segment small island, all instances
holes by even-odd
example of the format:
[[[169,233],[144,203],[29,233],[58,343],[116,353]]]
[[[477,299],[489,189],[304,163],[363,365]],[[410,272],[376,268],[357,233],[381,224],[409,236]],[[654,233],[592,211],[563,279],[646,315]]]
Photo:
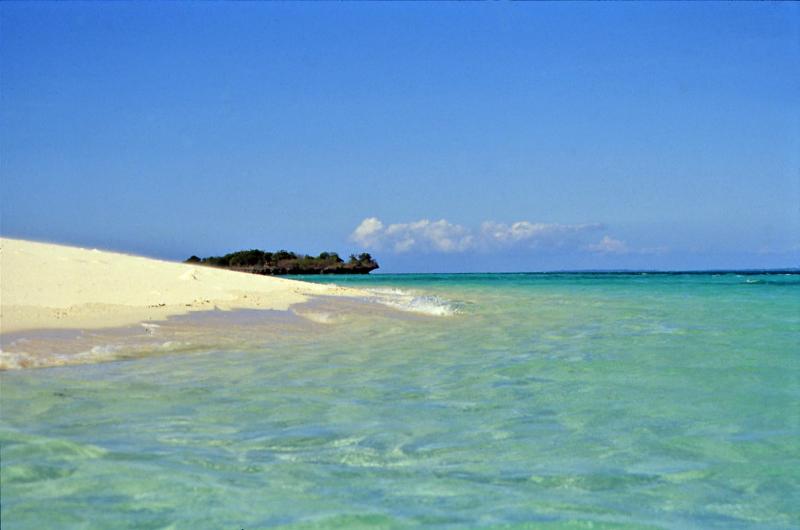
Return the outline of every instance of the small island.
[[[348,261],[344,261],[336,252],[323,252],[316,257],[283,250],[272,252],[252,249],[230,253],[223,256],[214,256],[203,258],[194,255],[187,259],[185,263],[192,263],[263,275],[336,274],[366,274],[380,267],[369,253],[351,254]]]

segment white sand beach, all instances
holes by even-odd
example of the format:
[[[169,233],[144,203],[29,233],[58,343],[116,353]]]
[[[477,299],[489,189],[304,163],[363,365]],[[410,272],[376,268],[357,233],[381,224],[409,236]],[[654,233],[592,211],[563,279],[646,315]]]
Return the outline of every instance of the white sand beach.
[[[238,272],[91,249],[5,238],[0,238],[0,333],[37,329],[72,328],[106,328],[164,319],[170,316],[196,311],[219,309],[261,309],[286,310],[292,305],[306,301],[310,295],[331,295],[364,296],[358,290]]]

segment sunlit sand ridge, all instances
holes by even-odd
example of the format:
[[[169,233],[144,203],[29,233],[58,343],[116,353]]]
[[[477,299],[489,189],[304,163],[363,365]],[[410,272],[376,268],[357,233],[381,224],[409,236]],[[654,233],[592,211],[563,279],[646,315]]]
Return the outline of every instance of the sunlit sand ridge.
[[[284,310],[315,295],[364,296],[359,290],[235,272],[97,250],[11,239],[0,238],[0,331],[4,333],[32,329],[69,328],[101,328],[127,325],[149,320],[161,320],[171,316],[201,310],[242,308]]]

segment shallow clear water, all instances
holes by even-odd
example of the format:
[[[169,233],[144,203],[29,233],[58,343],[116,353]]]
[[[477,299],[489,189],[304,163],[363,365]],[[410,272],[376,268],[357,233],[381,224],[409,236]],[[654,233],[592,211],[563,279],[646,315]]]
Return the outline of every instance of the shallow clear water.
[[[154,332],[183,340],[180,351],[138,349],[115,362],[0,372],[0,427],[3,528],[411,528],[800,528],[800,275],[497,275],[383,275],[323,280],[378,289],[399,306],[424,312],[395,312],[373,304],[319,301],[297,310],[312,320],[246,312],[173,321]]]

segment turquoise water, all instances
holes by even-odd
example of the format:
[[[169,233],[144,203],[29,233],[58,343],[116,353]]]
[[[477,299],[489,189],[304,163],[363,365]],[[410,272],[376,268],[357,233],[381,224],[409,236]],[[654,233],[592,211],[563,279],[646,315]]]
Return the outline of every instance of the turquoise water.
[[[318,528],[800,528],[800,275],[496,275],[383,275],[323,280],[375,289],[403,312],[370,302],[318,300],[296,311],[308,318],[252,312],[177,319],[152,332],[169,340],[118,352],[114,362],[0,372],[1,515],[3,529],[84,528],[191,528],[195,529]],[[26,344],[17,337],[4,351]]]

